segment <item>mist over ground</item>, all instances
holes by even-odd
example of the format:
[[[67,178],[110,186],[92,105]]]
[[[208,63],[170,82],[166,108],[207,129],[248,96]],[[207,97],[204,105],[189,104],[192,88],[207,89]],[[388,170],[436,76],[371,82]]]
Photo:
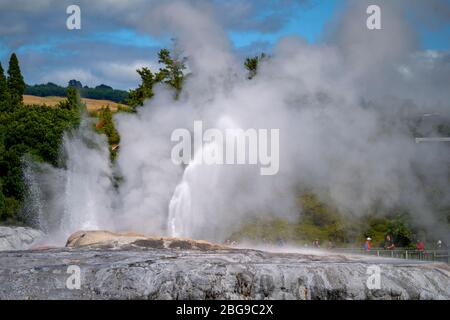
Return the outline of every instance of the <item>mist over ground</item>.
[[[178,185],[184,184],[183,197],[179,198],[176,220],[179,236],[223,241],[244,222],[254,218],[275,217],[296,221],[300,215],[296,196],[303,190],[311,190],[346,214],[360,216],[376,205],[380,212],[399,207],[407,209],[413,216],[415,222],[438,234],[448,235],[448,228],[437,221],[434,207],[430,200],[430,184],[439,195],[432,200],[442,205],[450,202],[449,174],[450,145],[443,143],[417,144],[410,125],[428,113],[439,114],[442,118],[450,117],[449,100],[450,61],[449,54],[420,50],[418,35],[410,20],[438,28],[440,22],[449,20],[449,8],[443,4],[445,10],[433,10],[434,6],[417,1],[378,1],[382,11],[382,30],[368,30],[366,25],[368,1],[350,1],[328,26],[323,41],[313,44],[297,36],[285,37],[276,44],[268,58],[261,60],[256,77],[248,81],[241,56],[232,46],[216,8],[201,1],[157,3],[151,12],[139,12],[130,23],[150,34],[169,33],[176,38],[176,49],[186,58],[189,72],[178,100],[174,100],[174,93],[165,86],[155,87],[155,96],[134,114],[118,113],[114,119],[121,138],[120,151],[116,162],[111,165],[106,140],[90,131],[88,118],[78,131],[65,137],[61,158],[65,163],[64,169],[30,163],[26,175],[31,194],[30,203],[39,217],[39,223],[57,242],[78,229],[132,230],[155,235],[173,235],[169,226],[170,204]],[[170,134],[177,128],[193,129],[194,120],[202,120],[205,127],[222,129],[231,128],[280,129],[280,170],[276,176],[261,176],[257,166],[198,165],[185,167],[172,163]],[[429,136],[437,136],[438,132],[430,131]]]

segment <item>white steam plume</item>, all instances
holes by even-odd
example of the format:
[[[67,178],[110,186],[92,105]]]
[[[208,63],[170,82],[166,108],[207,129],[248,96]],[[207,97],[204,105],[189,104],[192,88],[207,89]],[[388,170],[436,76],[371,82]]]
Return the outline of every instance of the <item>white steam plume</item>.
[[[121,146],[116,169],[123,178],[115,194],[107,183],[95,186],[95,195],[106,207],[96,209],[95,215],[109,218],[98,221],[97,227],[139,231],[155,234],[170,234],[169,205],[178,184],[183,180],[188,187],[188,200],[179,200],[179,191],[174,201],[190,201],[177,206],[183,221],[178,235],[222,241],[246,219],[263,216],[280,217],[295,221],[298,217],[296,198],[299,188],[310,188],[345,212],[360,216],[376,203],[386,210],[398,207],[409,208],[418,223],[442,233],[449,231],[436,223],[433,209],[425,193],[424,182],[431,182],[442,191],[441,202],[449,201],[449,164],[450,148],[444,144],[416,145],[409,127],[411,119],[427,112],[438,112],[445,117],[449,115],[449,92],[436,90],[450,79],[449,59],[418,52],[416,36],[405,19],[406,2],[383,2],[383,31],[368,31],[365,24],[367,1],[348,1],[347,9],[334,24],[325,42],[312,45],[297,37],[285,37],[276,45],[270,58],[262,61],[256,78],[248,80],[222,28],[215,23],[214,10],[208,6],[170,1],[154,8],[145,21],[139,21],[139,27],[154,33],[156,26],[167,25],[177,38],[177,45],[188,58],[190,74],[178,101],[173,101],[173,93],[163,86],[155,88],[155,96],[134,114],[120,114],[114,117],[121,137]],[[225,128],[230,121],[240,128],[280,129],[280,172],[274,176],[260,176],[258,168],[251,166],[215,166],[199,165],[189,168],[183,177],[183,168],[172,163],[170,157],[173,144],[170,139],[172,131],[178,128],[192,129],[194,120],[203,120],[206,127]],[[86,152],[78,159],[74,150],[68,161],[90,162],[89,174],[110,173],[105,166],[108,154]],[[77,203],[78,194],[94,187],[86,184],[85,189],[74,190],[68,203]],[[80,213],[90,212],[88,207],[78,207]],[[96,183],[97,179],[86,179],[85,184]],[[91,156],[98,161],[88,161]],[[69,145],[77,142],[66,140]],[[425,83],[437,83],[431,87]]]

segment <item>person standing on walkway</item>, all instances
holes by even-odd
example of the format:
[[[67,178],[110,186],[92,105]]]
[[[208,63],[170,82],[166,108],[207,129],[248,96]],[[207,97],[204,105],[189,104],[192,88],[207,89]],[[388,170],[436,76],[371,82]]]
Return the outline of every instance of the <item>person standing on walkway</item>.
[[[389,233],[388,235],[386,235],[385,243],[384,244],[384,248],[387,250],[393,250],[395,249],[395,245],[392,237]]]
[[[371,245],[372,247],[371,240],[373,240],[369,237],[368,237],[365,242],[364,247],[364,248],[366,251],[370,251],[371,249]]]
[[[424,251],[425,250],[425,246],[423,242],[419,240],[417,240],[416,249],[420,251]]]

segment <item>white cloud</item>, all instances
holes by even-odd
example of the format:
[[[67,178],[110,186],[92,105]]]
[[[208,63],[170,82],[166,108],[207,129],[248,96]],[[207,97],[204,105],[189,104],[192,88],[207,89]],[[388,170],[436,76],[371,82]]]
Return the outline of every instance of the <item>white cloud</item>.
[[[46,74],[40,78],[40,82],[44,83],[48,82],[52,82],[64,86],[66,86],[69,80],[74,79],[80,81],[83,85],[87,85],[91,87],[94,86],[99,85],[102,81],[97,77],[90,71],[83,69],[72,68],[74,69],[67,69],[57,70]]]
[[[120,78],[120,81],[124,83],[139,83],[140,79],[139,74],[135,71],[143,67],[148,67],[153,71],[158,71],[159,67],[157,63],[150,63],[147,61],[142,60],[138,60],[129,63],[119,62],[103,62],[98,65],[98,70],[102,78],[109,79]]]

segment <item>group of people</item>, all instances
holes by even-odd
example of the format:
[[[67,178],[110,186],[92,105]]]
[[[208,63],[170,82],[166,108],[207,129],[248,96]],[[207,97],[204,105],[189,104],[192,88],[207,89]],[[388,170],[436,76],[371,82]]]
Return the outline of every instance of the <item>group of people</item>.
[[[388,250],[392,250],[395,249],[395,244],[391,235],[388,234],[385,239],[384,245],[384,249]],[[371,250],[372,246],[372,239],[369,237],[367,237],[365,242],[364,245],[364,249],[368,251]]]
[[[395,244],[393,238],[390,234],[387,234],[384,243],[384,249],[387,250],[394,250],[395,248]],[[365,242],[364,245],[364,249],[368,251],[371,250],[372,246],[372,239],[369,237],[367,237]],[[420,251],[424,251],[425,249],[425,245],[423,241],[417,240],[416,246],[416,250]],[[436,248],[434,249],[441,250],[446,248],[446,247],[442,241],[438,240],[436,244]]]
[[[394,240],[391,234],[386,235],[383,247],[386,250],[393,250],[396,248]],[[367,237],[364,243],[364,249],[369,252],[372,248],[372,237]],[[438,240],[434,249],[437,250],[442,250],[447,249],[447,246],[440,240]],[[416,246],[416,250],[421,251],[425,251],[425,245],[423,241],[417,240]],[[237,241],[228,239],[223,243],[228,246],[236,246],[238,245]],[[286,245],[286,241],[280,237],[276,241],[276,246],[282,247]],[[312,248],[321,248],[321,244],[319,239],[315,239],[312,243]],[[323,246],[328,249],[332,249],[335,248],[335,244],[330,241]],[[264,244],[269,244],[270,242],[264,238],[263,241]],[[305,244],[305,248],[309,246]]]

